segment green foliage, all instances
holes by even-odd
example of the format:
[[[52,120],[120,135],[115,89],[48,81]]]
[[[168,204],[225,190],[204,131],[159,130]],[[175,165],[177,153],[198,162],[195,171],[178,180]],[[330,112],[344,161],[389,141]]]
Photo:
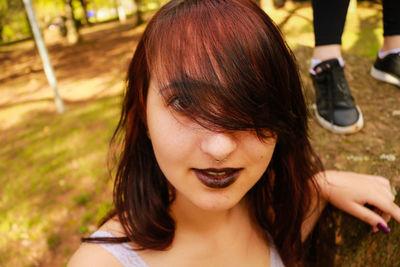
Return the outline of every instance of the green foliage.
[[[77,21],[81,23],[79,24],[83,24],[84,16],[84,10],[80,2],[81,1],[72,1],[72,4],[74,16]]]
[[[0,43],[6,43],[24,39],[30,36],[29,24],[26,17],[24,6],[22,0],[0,0]],[[51,24],[58,18],[65,15],[65,4],[64,0],[32,0],[36,18],[41,29],[47,28]],[[90,19],[91,24],[117,18],[116,9],[116,4],[115,0],[87,0],[87,10],[93,12],[97,16]],[[80,1],[78,0],[72,0],[73,13],[78,24],[84,24],[84,10]],[[140,6],[141,11],[144,12],[154,10],[159,8],[163,0],[142,0]],[[132,15],[132,12],[135,12],[134,4],[135,0],[120,0],[121,5],[125,8],[128,14]]]
[[[0,0],[0,41],[8,42],[20,39],[26,38],[30,34],[29,25],[27,21],[22,0]]]
[[[105,214],[110,206],[111,194],[107,189],[109,184],[107,169],[105,163],[110,138],[118,118],[120,98],[116,96],[82,104],[70,104],[68,112],[62,116],[57,115],[52,111],[39,111],[27,113],[21,123],[7,129],[1,128],[0,142],[1,146],[0,155],[0,228],[0,260],[8,264],[13,258],[22,257],[22,253],[30,251],[28,247],[21,248],[21,242],[30,242],[35,245],[45,240],[44,244],[51,251],[56,250],[65,239],[65,228],[80,234],[85,234],[97,224],[97,218]],[[0,110],[1,114],[18,112],[11,107]],[[9,258],[10,253],[16,253],[16,257]],[[7,248],[4,255],[2,248]]]
[[[81,206],[85,206],[89,201],[91,197],[91,194],[87,192],[85,192],[80,195],[74,198],[74,201],[77,205]]]
[[[103,203],[98,207],[96,217],[95,219],[97,222],[101,220],[112,208],[113,207],[111,203]]]
[[[64,7],[64,1],[62,0],[33,0],[33,7],[34,5],[35,14],[39,24],[43,27],[49,25],[55,18],[61,16],[59,15],[63,15]]]
[[[4,17],[8,9],[8,4],[7,2],[9,1],[4,0],[0,0],[0,18]]]
[[[76,231],[77,234],[85,234],[89,232],[88,227],[85,225],[80,225]]]
[[[62,240],[62,238],[59,233],[52,233],[47,239],[47,245],[49,249],[49,250],[53,251],[61,244]]]

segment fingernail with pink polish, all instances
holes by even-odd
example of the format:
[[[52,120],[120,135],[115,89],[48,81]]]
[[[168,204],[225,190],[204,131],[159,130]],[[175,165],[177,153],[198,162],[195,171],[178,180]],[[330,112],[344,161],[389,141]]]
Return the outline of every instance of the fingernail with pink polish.
[[[389,227],[384,225],[385,224],[379,223],[377,225],[378,229],[384,233],[389,234],[391,230],[390,229]]]

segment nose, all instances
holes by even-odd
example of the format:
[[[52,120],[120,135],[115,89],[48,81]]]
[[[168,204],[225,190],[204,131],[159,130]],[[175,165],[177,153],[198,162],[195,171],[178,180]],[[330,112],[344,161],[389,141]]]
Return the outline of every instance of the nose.
[[[213,132],[208,135],[204,137],[201,143],[201,150],[213,158],[213,160],[217,160],[221,161],[228,157],[237,147],[237,142],[231,134],[225,133],[213,133]]]

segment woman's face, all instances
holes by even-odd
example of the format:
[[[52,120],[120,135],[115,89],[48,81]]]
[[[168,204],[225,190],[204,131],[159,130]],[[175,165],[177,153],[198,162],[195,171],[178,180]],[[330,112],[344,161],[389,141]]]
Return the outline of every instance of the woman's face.
[[[158,164],[166,177],[176,190],[176,197],[177,201],[181,199],[189,201],[199,208],[206,210],[225,210],[234,207],[260,178],[265,171],[271,159],[277,139],[271,138],[262,141],[251,131],[219,132],[213,132],[202,127],[175,111],[171,105],[166,104],[155,82],[151,82],[147,99],[147,120],[148,132]]]

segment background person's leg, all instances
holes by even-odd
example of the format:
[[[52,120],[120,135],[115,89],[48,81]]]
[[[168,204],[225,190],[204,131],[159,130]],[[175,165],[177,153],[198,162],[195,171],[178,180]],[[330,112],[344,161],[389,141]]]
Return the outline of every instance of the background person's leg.
[[[384,36],[387,36],[400,35],[400,1],[396,0],[382,0],[383,12],[383,20]]]
[[[400,15],[400,1],[396,0],[383,0],[382,4],[383,6],[383,16],[384,38],[384,42],[382,47],[379,52],[376,60],[373,67],[371,69],[371,75],[375,78],[382,81],[396,85],[400,87]]]
[[[349,0],[313,0],[312,3],[314,19],[313,22],[314,26],[315,46],[312,59],[310,72],[315,90],[316,98],[316,102],[315,113],[318,121],[323,127],[336,133],[354,133],[360,130],[363,126],[363,118],[360,109],[356,106],[343,71],[344,62],[341,56],[341,39],[344,27],[349,4]]]
[[[336,44],[341,44],[341,39],[345,23],[349,1],[350,0],[312,0],[313,16],[313,20],[315,40],[315,46],[327,45]]]

